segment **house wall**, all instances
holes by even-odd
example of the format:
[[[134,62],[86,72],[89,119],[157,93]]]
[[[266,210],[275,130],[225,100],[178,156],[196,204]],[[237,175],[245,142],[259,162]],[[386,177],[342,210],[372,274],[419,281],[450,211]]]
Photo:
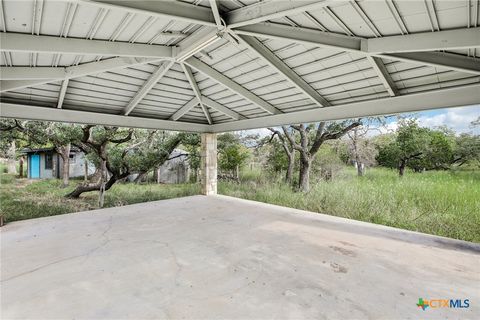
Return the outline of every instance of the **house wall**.
[[[173,184],[180,183],[184,183],[188,182],[189,176],[189,166],[187,156],[182,156],[167,161],[159,168],[158,179],[159,183]],[[186,152],[180,149],[176,149],[172,152],[171,157],[177,156],[181,154],[186,154]]]
[[[63,173],[63,161],[61,157],[57,153],[53,152],[53,164],[52,169],[45,169],[46,157],[46,152],[40,152],[36,153],[40,156],[40,179],[61,178]],[[85,173],[85,155],[81,152],[74,152],[75,158],[73,161],[71,160],[69,168],[69,177],[83,177]],[[90,175],[95,172],[95,166],[89,162],[88,167],[88,174]],[[28,161],[27,165],[28,169],[28,178],[31,178],[30,173],[30,156],[27,161]]]
[[[71,152],[73,153],[70,153],[75,155],[75,159],[70,159],[69,170],[69,176],[72,177],[83,177],[85,173],[85,156],[83,152]],[[63,173],[63,161],[61,157],[59,157],[59,178],[61,178]],[[88,167],[88,174],[90,175],[94,173],[95,171],[95,166],[89,162]]]
[[[46,161],[45,156],[46,158],[46,153],[40,153],[40,178],[43,179],[48,179],[53,178],[56,176],[54,175],[56,155],[54,153],[53,156],[53,164],[52,169],[45,169],[45,165]]]

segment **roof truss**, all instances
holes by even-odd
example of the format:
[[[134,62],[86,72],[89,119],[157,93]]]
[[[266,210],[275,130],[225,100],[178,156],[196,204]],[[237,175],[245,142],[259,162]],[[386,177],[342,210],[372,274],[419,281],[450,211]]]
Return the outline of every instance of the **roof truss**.
[[[244,130],[268,127],[284,125],[295,123],[309,123],[332,120],[339,120],[351,118],[357,118],[380,115],[388,115],[392,114],[442,108],[473,105],[479,103],[478,92],[480,89],[480,84],[451,88],[407,95],[403,96],[359,102],[325,108],[319,108],[287,114],[275,115],[252,119],[212,125],[210,129],[213,132],[223,132],[239,130]]]
[[[227,25],[231,28],[235,28],[284,17],[294,15],[311,10],[314,10],[326,7],[335,2],[332,0],[311,0],[305,1],[284,0],[280,1],[264,1],[229,12],[226,17]]]
[[[199,7],[176,1],[145,1],[125,0],[121,1],[109,0],[79,0],[79,1],[93,5],[109,9],[122,9],[129,12],[152,15],[161,18],[174,20],[208,26],[215,26],[215,20],[211,11],[207,8]]]
[[[282,113],[281,111],[243,87],[208,65],[203,62],[195,57],[191,57],[185,61],[185,64],[202,73],[213,79],[251,102],[270,114],[277,114]]]
[[[187,79],[190,84],[197,99],[197,101],[201,108],[209,124],[212,124],[212,119],[207,107],[204,105],[201,99],[202,95],[194,77],[192,71],[189,67],[182,63],[181,66]]]
[[[286,78],[297,88],[301,91],[307,96],[316,104],[320,107],[330,106],[330,103],[324,98],[314,89],[301,77],[296,73],[285,63],[273,53],[261,42],[254,37],[246,36],[238,36],[243,42],[246,46],[255,52],[260,56],[272,67],[278,72]]]
[[[101,7],[102,20],[109,10],[124,10],[132,17],[137,14],[148,16],[147,22],[150,26],[158,18],[166,19],[172,23],[179,21],[202,26],[192,34],[183,34],[181,43],[176,46],[168,46],[115,41],[118,35],[108,41],[91,39],[101,23],[97,21],[86,39],[67,37],[68,29],[62,28],[61,37],[41,35],[39,24],[33,26],[32,34],[0,33],[0,50],[7,65],[12,65],[11,54],[15,52],[29,53],[33,57],[39,53],[83,55],[97,55],[99,61],[68,67],[0,67],[1,92],[34,86],[54,81],[61,82],[55,115],[38,106],[30,113],[30,117],[38,119],[64,121],[73,115],[87,123],[95,123],[186,130],[176,121],[198,105],[202,109],[209,124],[194,126],[193,131],[201,132],[244,129],[292,123],[337,119],[349,117],[420,110],[445,106],[465,105],[479,103],[478,84],[416,94],[400,95],[382,59],[396,60],[438,67],[480,76],[480,65],[477,59],[458,54],[433,51],[440,50],[468,50],[469,55],[480,46],[480,28],[471,21],[470,6],[468,6],[468,28],[449,30],[440,30],[434,4],[431,0],[423,2],[433,31],[410,34],[395,4],[387,1],[387,7],[395,20],[402,35],[394,36],[383,36],[358,2],[352,1],[348,2],[373,33],[374,38],[355,37],[352,31],[329,6],[340,1],[328,0],[279,1],[271,0],[263,1],[225,13],[220,12],[217,0],[209,0],[210,8],[195,6],[178,1],[88,0],[78,0],[78,3]],[[277,39],[363,54],[369,61],[391,98],[330,107],[330,102],[309,84],[257,38]],[[204,50],[222,38],[240,42],[259,56],[318,106],[327,108],[283,114],[281,110],[223,74],[194,55],[205,54]],[[125,107],[122,115],[117,116],[75,111],[62,109],[70,79],[157,61],[166,61],[155,70]],[[144,125],[134,117],[127,117],[148,93],[175,63],[180,63],[195,96],[172,115],[169,120],[155,120]],[[192,69],[202,73],[269,114],[265,117],[248,119],[243,115],[203,95],[193,75]],[[347,35],[330,33],[309,11],[322,9]],[[302,13],[323,31],[298,27],[292,18]],[[20,118],[27,116],[26,109],[18,112],[10,103],[2,103],[2,116],[16,115]],[[236,121],[219,124],[213,122],[208,108],[222,113]],[[281,18],[289,22],[292,27],[264,22]],[[69,11],[68,24],[73,20],[73,13]],[[101,61],[101,57],[114,57]],[[168,28],[160,31],[168,33]]]
[[[427,64],[473,74],[479,74],[480,67],[477,61],[463,56],[451,54],[445,54],[443,58],[439,61],[441,54],[434,52],[407,52],[412,50],[412,44],[406,44],[402,52],[397,53],[374,53],[368,52],[370,40],[390,42],[389,37],[365,39],[334,34],[303,28],[262,23],[234,29],[234,33],[263,38],[285,40],[317,46],[330,48],[343,51],[350,51],[384,58],[392,60],[401,60],[421,64]],[[433,32],[415,34],[418,40],[412,43],[419,42],[425,36]],[[474,47],[480,45],[480,39],[473,41],[469,36],[470,46]],[[455,49],[456,47],[445,44],[443,49]],[[469,29],[460,29],[456,34]],[[444,31],[434,32],[438,35]],[[423,50],[426,50],[426,46],[422,46]],[[480,33],[477,29],[477,38]],[[390,49],[395,51],[395,47]]]
[[[169,70],[173,66],[174,62],[173,61],[169,61],[162,64],[155,70],[144,84],[131,100],[124,110],[124,114],[125,116],[129,115],[138,104],[148,93],[156,84]]]
[[[128,43],[98,40],[91,40],[72,38],[68,38],[38,35],[21,34],[13,33],[0,33],[0,51],[22,52],[51,53],[83,55],[113,56],[126,57],[141,57],[148,58],[167,59],[172,57],[172,48],[167,46]]]
[[[182,116],[180,109],[168,120],[161,120],[88,112],[49,108],[8,103],[2,103],[2,117],[11,118],[27,119],[109,125],[155,129],[175,130],[195,132],[221,132],[252,129],[296,123],[309,123],[330,120],[337,120],[386,114],[391,114],[423,110],[471,105],[478,104],[478,92],[480,88],[480,84],[475,84],[462,87],[457,87],[376,100],[353,103],[325,108],[319,108],[287,114],[280,114],[263,117],[210,125],[189,123],[187,127],[184,122],[172,121]],[[198,104],[198,99],[195,97],[182,108],[183,114]]]
[[[102,61],[86,63],[81,65],[68,67],[38,67],[34,68],[24,67],[0,67],[0,78],[2,81],[0,92],[9,91],[56,81],[75,78],[102,73],[108,71],[119,69],[156,61],[155,59],[135,58],[128,58],[122,57],[103,60]]]

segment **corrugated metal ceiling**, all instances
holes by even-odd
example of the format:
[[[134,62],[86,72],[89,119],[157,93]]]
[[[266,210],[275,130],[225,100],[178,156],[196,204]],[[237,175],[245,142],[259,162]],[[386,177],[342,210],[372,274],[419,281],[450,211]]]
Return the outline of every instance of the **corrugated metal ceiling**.
[[[382,76],[364,52],[283,39],[266,35],[256,35],[260,46],[265,48],[288,69],[287,75],[240,39],[247,36],[233,28],[226,30],[222,39],[195,52],[192,59],[197,59],[255,96],[253,100],[228,83],[186,64],[190,68],[201,95],[212,100],[222,106],[206,106],[214,124],[238,121],[223,111],[223,106],[247,120],[271,115],[261,104],[269,105],[280,113],[291,113],[323,107],[302,89],[302,84],[311,88],[333,107],[356,102],[388,98],[392,95],[383,78],[390,78],[393,89],[400,96],[452,87],[468,86],[480,83],[480,73],[478,65],[468,72],[446,65],[382,56],[377,57],[377,63],[387,72]],[[153,46],[181,47],[203,32],[215,32],[215,26],[196,23],[163,13],[136,10],[122,2],[106,1],[0,0],[1,31],[5,34],[24,34],[72,39],[101,40],[113,43],[147,44]],[[327,5],[264,21],[273,27],[283,25],[330,35],[339,35],[366,39],[473,28],[479,25],[479,1],[446,1],[354,0],[348,1],[329,1]],[[54,108],[121,115],[127,106],[132,103],[157,70],[168,63],[169,58],[80,76],[68,79],[65,96],[59,105],[63,80],[54,79],[2,90],[1,103]],[[135,104],[129,117],[169,120],[197,96],[180,65],[185,62],[173,57],[174,63]],[[69,54],[57,52],[19,51],[2,49],[0,61],[4,73],[8,68],[29,67],[40,70],[93,64],[115,58],[116,55]],[[231,13],[246,9],[245,17],[259,13],[254,9],[260,5],[276,6],[275,1],[236,1],[218,1],[222,17],[230,17]],[[200,108],[200,101],[174,119],[179,122],[209,124],[205,112]],[[445,50],[457,59],[478,63],[480,40],[478,35],[479,42],[467,48]],[[180,1],[185,6],[200,13],[211,9],[209,0]],[[287,77],[290,71],[301,78],[300,84]],[[165,2],[157,1],[159,12]],[[2,86],[12,80],[2,78]],[[114,4],[106,7],[103,2]]]

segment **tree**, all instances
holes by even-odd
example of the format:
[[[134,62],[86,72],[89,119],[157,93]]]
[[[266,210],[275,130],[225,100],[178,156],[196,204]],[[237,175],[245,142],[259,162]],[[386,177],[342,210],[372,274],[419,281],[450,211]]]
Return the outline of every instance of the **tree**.
[[[285,137],[288,132],[283,131],[283,135],[280,131],[273,128],[268,128],[273,134],[271,137],[270,141],[273,141],[274,138],[277,137],[284,152],[284,155],[286,155],[286,169],[285,182],[292,185],[293,179],[293,174],[295,163],[295,150],[291,144],[287,141]],[[282,157],[275,157],[277,165],[281,165]],[[286,130],[286,127],[281,128]]]
[[[250,155],[249,151],[246,147],[242,145],[239,137],[234,134],[230,133],[226,133],[218,136],[218,151],[219,159],[218,157],[219,168],[222,170],[228,171],[235,174],[236,179],[240,178],[239,177],[239,169],[244,166]]]
[[[378,150],[380,151],[377,157],[378,163],[387,167],[398,168],[399,176],[403,176],[407,165],[411,160],[420,159],[422,155],[426,153],[426,147],[430,144],[431,138],[429,134],[429,129],[419,127],[415,119],[408,120],[404,119],[400,121],[396,134],[395,139]]]
[[[79,184],[73,191],[65,196],[69,198],[78,198],[82,193],[92,191],[100,191],[99,205],[103,206],[104,193],[108,190],[118,181],[127,177],[131,174],[138,173],[147,172],[163,164],[169,157],[172,152],[180,143],[186,134],[173,134],[160,131],[154,131],[147,134],[143,131],[128,129],[120,129],[116,127],[98,126],[87,125],[82,128],[73,144],[77,146],[84,152],[97,158],[100,168],[100,180]]]
[[[362,125],[364,126],[359,126],[353,129],[348,133],[349,143],[349,158],[355,161],[358,176],[363,176],[365,172],[365,166],[370,166],[375,164],[375,159],[377,151],[373,143],[369,139],[365,139],[370,129],[368,125]]]
[[[312,172],[321,177],[325,181],[331,181],[334,177],[344,166],[339,154],[335,149],[335,144],[333,139],[324,143],[320,148],[316,156],[312,162]]]
[[[71,142],[75,137],[78,130],[79,126],[74,124],[38,121],[27,121],[24,125],[24,133],[27,135],[31,145],[42,146],[53,146],[54,150],[59,154],[62,160],[62,175],[63,187],[68,186],[70,174],[69,172],[70,166],[70,158]]]
[[[321,122],[317,124],[309,125],[302,124],[282,127],[284,139],[290,144],[291,148],[299,152],[299,164],[300,168],[299,173],[299,182],[298,189],[305,192],[309,191],[310,185],[310,171],[312,162],[320,148],[325,141],[339,139],[351,130],[361,125],[361,120],[346,120],[348,121],[334,122]]]
[[[15,166],[15,145],[21,142],[27,147],[53,147],[62,159],[63,165],[62,175],[64,187],[68,186],[69,181],[70,143],[75,133],[75,129],[76,125],[70,124],[40,121],[2,120],[0,131],[10,133],[2,138],[9,140],[10,150],[10,157]]]
[[[471,135],[466,133],[462,133],[457,137],[455,139],[455,148],[452,163],[461,166],[470,161],[480,161],[480,136],[476,135]]]
[[[17,141],[24,138],[24,130],[22,122],[18,120],[14,119],[0,119],[0,130],[1,134],[0,147],[0,152],[7,160],[7,173],[13,174],[17,174],[16,164],[17,150]],[[23,176],[23,171],[19,173]]]
[[[429,136],[429,143],[425,147],[425,151],[420,160],[412,160],[411,166],[416,172],[424,169],[431,170],[437,170],[441,169],[444,170],[449,169],[454,159],[455,143],[455,138],[454,133],[445,127],[442,127],[435,130],[427,129],[427,133]],[[417,161],[421,164],[415,168]]]

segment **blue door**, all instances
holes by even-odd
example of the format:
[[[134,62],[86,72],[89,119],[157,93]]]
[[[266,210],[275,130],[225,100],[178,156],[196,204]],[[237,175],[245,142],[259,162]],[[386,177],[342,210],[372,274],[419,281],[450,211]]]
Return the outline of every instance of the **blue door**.
[[[40,178],[40,155],[39,155],[34,154],[30,156],[30,178],[34,179],[36,178]]]

